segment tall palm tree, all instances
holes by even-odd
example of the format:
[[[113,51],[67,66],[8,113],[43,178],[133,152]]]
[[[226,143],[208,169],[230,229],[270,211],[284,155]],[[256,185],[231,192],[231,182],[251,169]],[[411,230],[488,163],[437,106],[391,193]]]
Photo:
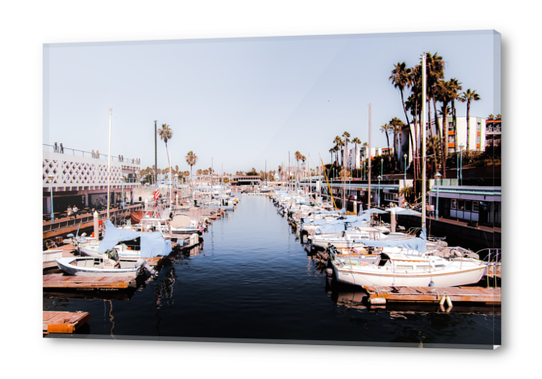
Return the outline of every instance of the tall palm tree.
[[[389,126],[390,124],[390,130],[393,131],[394,135],[394,160],[395,170],[398,170],[398,162],[399,158],[398,156],[399,136],[400,134],[404,125],[404,124],[401,120],[396,117],[395,117],[390,121]]]
[[[383,132],[384,132],[386,136],[388,149],[388,155],[390,150],[389,132],[391,128],[389,123],[385,123],[387,124],[382,125],[380,129],[382,133]]]
[[[468,103],[467,104],[466,116],[467,118],[467,151],[470,150],[470,142],[469,144],[470,138],[470,106],[472,101],[477,101],[481,100],[481,97],[477,94],[475,90],[471,91],[469,88],[468,90],[462,93],[459,99],[459,101]]]
[[[186,157],[186,161],[190,166],[190,172],[191,180],[193,183],[193,179],[192,168],[196,163],[198,158],[193,151],[189,151]]]
[[[358,144],[361,144],[361,140],[357,137],[355,137],[351,142],[355,144],[355,149],[354,156],[357,151],[358,147]],[[359,161],[355,162],[354,168],[358,169]]]
[[[301,160],[302,154],[298,151],[296,151],[294,155],[294,157],[297,163],[297,173],[296,177],[300,176],[299,175],[299,160]]]
[[[349,137],[350,137],[350,133],[346,131],[342,134],[342,137],[344,137],[344,150],[342,151],[343,161],[343,166],[345,166],[346,168],[347,162],[344,162],[344,152],[345,152],[349,151],[347,150],[348,142],[350,142]]]
[[[336,136],[334,140],[336,151],[336,160],[338,165],[338,151],[341,151],[342,153],[342,147],[344,144],[341,137],[340,136]]]
[[[158,129],[158,133],[165,144],[168,161],[169,173],[169,179],[171,184],[171,166],[169,152],[167,146],[167,144],[168,140],[172,138],[173,133],[168,124],[162,124],[162,128]],[[172,201],[172,188],[170,185],[170,201]]]
[[[449,82],[449,87],[450,91],[449,93],[451,106],[452,118],[453,130],[455,138],[455,143],[454,150],[457,151],[458,144],[457,139],[457,117],[456,113],[455,100],[459,100],[459,92],[462,88],[461,84],[456,78],[452,78]]]
[[[404,98],[404,89],[411,87],[414,83],[414,77],[412,68],[407,68],[405,62],[397,63],[392,71],[392,74],[389,78],[392,82],[395,88],[399,89],[404,113],[407,125],[411,125],[407,113],[407,109]],[[414,146],[414,143],[411,129],[409,128],[409,138],[412,146]]]

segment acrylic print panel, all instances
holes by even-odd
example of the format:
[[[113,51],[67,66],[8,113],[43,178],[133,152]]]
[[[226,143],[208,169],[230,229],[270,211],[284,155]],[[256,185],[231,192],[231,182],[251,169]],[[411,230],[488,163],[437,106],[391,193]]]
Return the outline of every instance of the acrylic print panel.
[[[43,220],[44,259],[43,304],[46,337],[354,345],[475,348],[489,349],[501,344],[500,293],[500,35],[494,31],[452,32],[75,43],[44,45]],[[396,248],[417,259],[403,262],[382,244],[399,236],[410,243]],[[426,56],[426,107],[422,107],[422,56]],[[350,222],[339,221],[336,211],[343,209]],[[320,242],[326,235],[337,251]],[[62,257],[64,272],[58,266],[54,256]],[[326,219],[314,211],[329,210]],[[428,183],[423,196],[424,174]]]

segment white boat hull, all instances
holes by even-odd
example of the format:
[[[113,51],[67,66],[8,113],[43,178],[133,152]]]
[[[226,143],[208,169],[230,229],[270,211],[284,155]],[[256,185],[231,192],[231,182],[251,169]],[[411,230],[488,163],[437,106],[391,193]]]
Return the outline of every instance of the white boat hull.
[[[145,260],[131,259],[120,259],[120,268],[115,268],[114,266],[115,262],[101,259],[102,258],[82,257],[72,257],[70,258],[56,258],[55,261],[60,269],[67,274],[78,276],[94,276],[98,275],[115,276],[124,276],[135,277],[139,274],[141,269],[145,266],[151,273],[153,269],[147,268]]]
[[[479,282],[483,277],[487,269],[486,265],[469,262],[461,262],[457,261],[452,263],[442,270],[436,269],[419,272],[395,269],[391,266],[380,266],[370,265],[357,267],[354,265],[345,264],[341,265],[335,261],[333,267],[337,281],[358,286],[413,286],[426,287],[431,285],[435,287],[449,287],[473,284]]]

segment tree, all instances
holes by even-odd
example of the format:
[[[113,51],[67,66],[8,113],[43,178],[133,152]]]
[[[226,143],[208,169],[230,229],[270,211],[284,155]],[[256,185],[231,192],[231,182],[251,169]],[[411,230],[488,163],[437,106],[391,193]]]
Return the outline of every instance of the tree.
[[[189,164],[190,168],[190,174],[192,182],[193,182],[192,168],[196,163],[198,158],[193,151],[189,151],[186,157],[186,162]]]
[[[344,152],[347,152],[348,145],[347,145],[350,140],[349,141],[350,133],[346,131],[342,134],[342,137],[344,137],[344,151],[342,151],[343,161],[343,167],[344,165],[346,169],[347,163],[348,162],[344,162]]]
[[[334,140],[335,145],[336,149],[336,160],[338,164],[338,155],[337,157],[338,151],[341,151],[342,153],[342,147],[344,144],[340,136],[336,136]]]
[[[355,149],[354,156],[355,156],[356,151],[357,153],[358,144],[361,144],[361,140],[357,137],[355,137],[352,141],[355,145]],[[357,169],[359,162],[355,162],[354,168],[356,168]]]
[[[392,74],[389,78],[392,82],[395,88],[399,89],[404,113],[407,125],[411,125],[407,113],[407,109],[404,98],[404,90],[407,88],[412,86],[414,82],[413,70],[411,68],[407,68],[405,62],[397,63],[392,71]],[[409,136],[411,144],[414,148],[414,143],[411,129],[409,128]]]
[[[388,151],[388,155],[390,150],[389,132],[391,127],[390,126],[387,122],[386,124],[382,125],[380,130],[385,133],[387,141]]]
[[[475,92],[477,91],[471,91],[469,88],[468,90],[462,93],[459,99],[462,102],[466,102],[467,104],[466,116],[467,118],[467,151],[470,150],[470,106],[472,101],[477,101],[481,100],[481,97]]]
[[[392,132],[393,130],[394,136],[394,159],[395,169],[397,172],[398,168],[398,159],[399,161],[398,153],[399,139],[399,135],[404,125],[404,124],[401,120],[396,117],[395,117],[390,121],[389,125]]]

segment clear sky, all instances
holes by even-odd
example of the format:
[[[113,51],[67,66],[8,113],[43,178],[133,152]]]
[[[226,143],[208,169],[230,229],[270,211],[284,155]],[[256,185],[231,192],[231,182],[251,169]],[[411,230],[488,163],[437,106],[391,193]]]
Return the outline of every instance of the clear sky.
[[[194,170],[212,167],[218,172],[248,171],[252,168],[273,170],[289,161],[297,150],[311,160],[311,168],[329,161],[334,137],[346,131],[363,142],[368,142],[369,108],[371,103],[372,147],[386,147],[388,142],[379,128],[394,117],[404,120],[399,91],[393,87],[389,78],[395,63],[405,62],[410,68],[419,63],[422,52],[438,53],[446,61],[445,79],[457,78],[465,90],[469,88],[480,94],[482,101],[471,104],[471,115],[482,117],[500,113],[500,48],[491,31],[459,32],[244,38],[53,44],[44,44],[44,144],[63,143],[64,147],[107,154],[109,133],[109,108],[113,108],[111,154],[140,159],[143,168],[154,165],[154,120],[160,128],[165,122],[173,130],[173,136],[169,143],[173,165],[189,171],[185,156],[191,149],[199,158]],[[167,167],[165,144],[158,138],[158,167]],[[466,104],[458,103],[458,115],[465,116]]]

